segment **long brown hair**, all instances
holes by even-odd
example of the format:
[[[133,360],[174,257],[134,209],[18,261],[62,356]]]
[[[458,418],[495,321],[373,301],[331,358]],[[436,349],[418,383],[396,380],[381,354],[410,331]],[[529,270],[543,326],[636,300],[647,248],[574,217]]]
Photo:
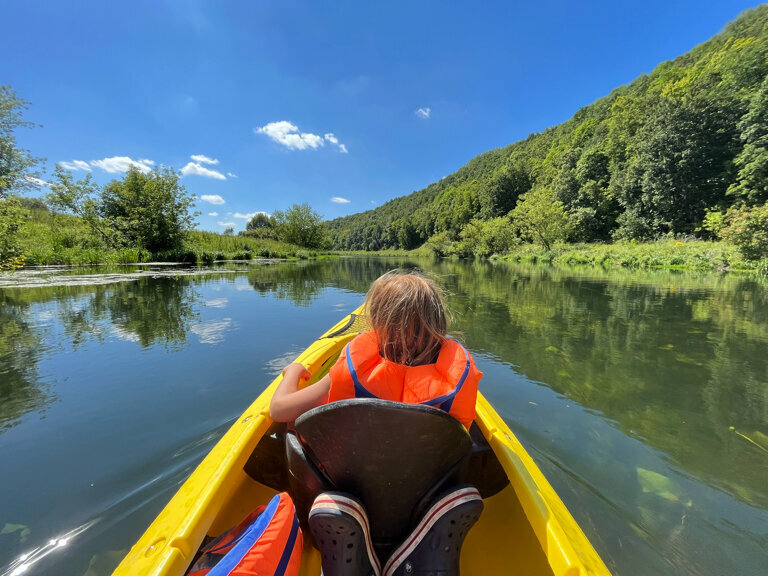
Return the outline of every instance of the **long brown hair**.
[[[392,362],[413,366],[433,363],[445,338],[448,327],[448,313],[442,291],[436,283],[418,271],[393,270],[386,273],[372,283],[366,299],[366,309],[370,324],[377,336],[381,355]]]

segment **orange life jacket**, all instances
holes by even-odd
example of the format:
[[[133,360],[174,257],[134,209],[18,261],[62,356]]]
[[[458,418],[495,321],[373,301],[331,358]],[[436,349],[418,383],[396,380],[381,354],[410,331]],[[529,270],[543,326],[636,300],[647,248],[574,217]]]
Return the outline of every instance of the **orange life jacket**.
[[[359,335],[346,346],[335,365],[330,370],[331,381],[328,402],[354,398],[377,398],[408,403],[418,403],[437,407],[447,412],[468,428],[474,419],[477,390],[482,374],[475,366],[471,356],[459,342],[446,338],[441,348],[436,362],[428,365],[408,366],[392,362],[382,357],[379,352],[378,342],[375,332],[366,332]]]
[[[238,525],[205,546],[188,573],[188,576],[299,576],[303,545],[303,538],[294,504],[289,495],[284,492],[273,497],[267,505],[259,507],[250,514]]]

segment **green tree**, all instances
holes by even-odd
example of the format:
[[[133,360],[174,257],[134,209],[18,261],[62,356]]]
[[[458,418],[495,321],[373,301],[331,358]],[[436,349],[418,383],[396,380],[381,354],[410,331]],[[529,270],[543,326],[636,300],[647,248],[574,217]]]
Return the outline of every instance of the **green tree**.
[[[564,239],[568,236],[570,229],[569,220],[561,202],[555,199],[550,189],[542,187],[536,188],[521,196],[516,207],[510,214],[514,223],[523,236],[535,243],[541,243],[549,251],[553,243]]]
[[[410,250],[417,247],[420,242],[420,238],[411,220],[406,218],[407,219],[399,219],[392,223],[392,232],[399,247],[406,250]]]
[[[51,221],[51,226],[56,227],[56,212],[72,214],[81,218],[86,222],[96,237],[100,238],[108,247],[113,248],[121,244],[121,238],[118,231],[102,220],[100,212],[101,208],[100,189],[92,180],[91,174],[87,174],[83,179],[75,181],[70,171],[68,171],[57,165],[55,169],[55,179],[50,188],[51,192],[47,195],[46,199],[49,205],[54,211],[54,216]]]
[[[14,90],[9,86],[0,86],[0,198],[7,196],[10,191],[21,191],[25,189],[36,187],[33,178],[39,178],[40,173],[34,169],[41,161],[41,159],[33,158],[28,151],[18,148],[15,137],[15,130],[20,127],[26,128],[33,127],[32,123],[22,120],[22,112],[28,108],[28,102],[18,97]]]
[[[5,198],[0,198],[0,270],[12,269],[23,266],[24,260],[23,256],[17,242],[18,231],[24,220],[25,213],[18,198],[12,196]]]
[[[250,219],[246,226],[246,230],[255,230],[267,228],[272,228],[274,224],[271,218],[267,214],[262,212],[258,212]]]
[[[18,127],[30,128],[33,124],[22,120],[22,112],[28,108],[28,103],[19,97],[10,86],[0,86],[0,269],[13,269],[23,265],[24,259],[18,244],[18,233],[26,212],[22,207],[18,198],[10,196],[11,192],[25,190],[36,186],[33,180],[41,175],[33,169],[42,161],[31,156],[28,151],[19,148],[14,134]]]
[[[453,240],[450,231],[443,231],[435,234],[429,238],[425,244],[428,250],[436,256],[441,257],[449,255],[452,251]]]
[[[740,196],[751,203],[756,203],[768,200],[768,76],[762,83],[761,88],[752,99],[749,109],[739,122],[740,138],[744,145],[742,151],[736,156],[734,163],[738,170],[738,174],[735,181],[728,190],[728,194]]]
[[[321,215],[314,211],[308,203],[293,205],[285,211],[275,211],[273,216],[278,235],[282,241],[291,243],[308,248],[319,248],[325,245],[326,239],[326,234]]]
[[[480,216],[485,219],[506,215],[509,211],[513,209],[519,196],[531,189],[531,181],[529,175],[522,165],[515,164],[506,166],[496,171],[486,185],[481,187],[479,194]]]
[[[110,225],[119,231],[128,244],[153,252],[180,249],[187,232],[194,227],[194,217],[198,214],[189,211],[194,207],[193,198],[179,182],[179,174],[170,168],[155,168],[152,172],[144,173],[135,168],[131,168],[122,181],[115,180],[106,185],[102,190],[99,209],[102,217],[109,221]]]
[[[485,257],[495,254],[501,254],[507,252],[513,247],[519,244],[520,242],[510,218],[505,216],[484,221],[474,252],[476,256]]]
[[[628,162],[623,176],[614,180],[619,201],[626,211],[618,220],[622,227],[617,236],[636,238],[645,238],[667,233],[690,233],[701,223],[706,209],[725,196],[731,162],[735,151],[736,135],[734,114],[738,112],[738,107],[728,99],[720,99],[708,95],[679,102],[670,98],[660,97],[650,106],[644,123],[638,134],[635,153]]]
[[[753,259],[768,258],[768,202],[760,206],[754,207],[743,206],[738,208],[731,209],[726,217],[727,226],[721,232],[722,238],[736,245],[747,259]]]

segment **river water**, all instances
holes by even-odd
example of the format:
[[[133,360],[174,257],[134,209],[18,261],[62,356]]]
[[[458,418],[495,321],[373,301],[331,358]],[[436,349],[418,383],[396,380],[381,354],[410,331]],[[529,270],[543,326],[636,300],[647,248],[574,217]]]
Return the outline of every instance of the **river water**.
[[[231,264],[215,268],[178,271],[167,267],[113,267],[16,276],[14,282],[25,287],[0,287],[0,574],[107,575],[224,431],[281,369],[336,321],[359,305],[372,279],[397,266],[419,266],[436,275],[449,292],[454,332],[466,343],[485,375],[480,387],[532,455],[615,575],[647,576],[656,574],[753,575],[768,573],[768,282],[755,277],[674,272],[603,271],[587,268],[569,270],[484,263],[441,262],[374,258],[344,258],[308,262]]]

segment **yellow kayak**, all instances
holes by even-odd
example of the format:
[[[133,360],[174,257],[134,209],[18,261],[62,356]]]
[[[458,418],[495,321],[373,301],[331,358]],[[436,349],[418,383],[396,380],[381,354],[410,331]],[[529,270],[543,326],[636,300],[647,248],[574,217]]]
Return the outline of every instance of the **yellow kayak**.
[[[486,454],[480,456],[489,462],[489,487],[480,489],[485,510],[467,536],[461,552],[461,572],[464,576],[517,574],[566,576],[609,575],[609,571],[585,535],[536,465],[506,424],[482,395],[478,395],[476,425]],[[270,399],[280,380],[279,375],[232,426],[173,497],[115,570],[114,576],[164,575],[183,576],[206,537],[216,537],[237,524],[257,506],[268,502],[285,482],[286,472],[273,447],[280,442],[281,428],[269,418]],[[367,327],[360,309],[345,318],[315,342],[297,358],[312,374],[311,383],[323,377],[336,360],[345,344]],[[306,537],[301,568],[301,576],[319,576],[321,556]]]

